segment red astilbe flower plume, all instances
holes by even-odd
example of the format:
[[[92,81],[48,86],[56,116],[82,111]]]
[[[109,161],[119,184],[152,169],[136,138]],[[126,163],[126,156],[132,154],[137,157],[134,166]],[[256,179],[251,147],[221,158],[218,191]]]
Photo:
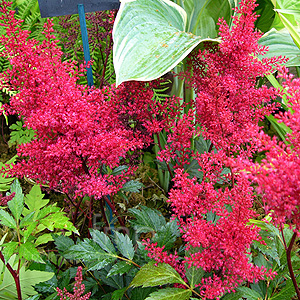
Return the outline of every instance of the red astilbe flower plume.
[[[85,295],[81,295],[83,294],[85,289],[85,285],[83,284],[82,283],[83,278],[82,277],[82,267],[78,267],[75,279],[75,282],[73,290],[73,294],[67,291],[65,287],[63,290],[62,290],[57,287],[57,291],[58,295],[60,298],[60,300],[87,300],[90,298],[91,294],[91,292],[89,292]]]
[[[267,276],[272,277],[272,272],[253,265],[249,258],[249,247],[254,240],[260,240],[258,228],[247,225],[250,219],[256,217],[253,208],[254,192],[250,182],[231,168],[224,172],[230,159],[234,161],[251,155],[258,149],[254,141],[259,133],[258,121],[274,110],[275,106],[270,104],[270,100],[275,98],[277,91],[266,87],[256,88],[256,78],[269,73],[284,58],[258,60],[256,56],[264,53],[266,49],[258,45],[259,33],[254,30],[255,15],[253,11],[256,5],[254,0],[242,0],[233,19],[233,26],[231,31],[224,21],[220,20],[220,34],[223,40],[218,47],[209,45],[207,49],[191,55],[189,73],[185,74],[189,84],[197,94],[194,105],[195,116],[194,129],[189,131],[194,122],[187,114],[178,124],[178,130],[173,129],[166,150],[161,152],[161,159],[168,161],[175,160],[173,149],[188,153],[191,137],[186,133],[201,134],[212,142],[209,152],[203,154],[197,153],[189,153],[197,162],[203,175],[202,181],[191,177],[183,168],[184,162],[175,166],[174,188],[170,192],[169,201],[179,222],[184,241],[187,242],[187,249],[196,247],[201,250],[185,258],[185,262],[190,266],[196,266],[207,272],[198,287],[201,295],[204,299],[215,299],[227,292],[233,292],[238,285],[246,281],[255,282]],[[178,143],[185,149],[175,148]]]
[[[252,11],[257,5],[253,0],[242,0],[236,12],[231,30],[224,20],[220,20],[220,35],[223,41],[218,45],[212,46],[208,44],[206,49],[192,55],[189,64],[189,71],[193,78],[188,78],[189,84],[194,88],[197,95],[196,99],[197,119],[204,129],[204,136],[212,141],[217,148],[227,148],[231,144],[234,152],[239,150],[239,145],[247,143],[258,130],[257,122],[275,108],[267,105],[274,95],[274,91],[265,87],[257,89],[255,86],[257,77],[267,74],[280,62],[285,60],[281,58],[266,58],[261,61],[256,56],[264,53],[268,50],[263,46],[257,44],[261,34],[254,30],[254,23],[257,17]]]
[[[18,92],[11,100],[9,110],[22,116],[27,127],[35,130],[36,138],[32,141],[18,147],[18,156],[27,157],[13,167],[12,172],[21,176],[25,175],[41,183],[45,183],[52,188],[58,188],[64,191],[92,195],[97,198],[117,191],[124,175],[112,179],[100,173],[103,164],[107,165],[112,168],[119,164],[120,158],[125,157],[128,150],[133,150],[142,146],[141,142],[133,138],[131,132],[124,127],[120,121],[116,110],[109,100],[110,92],[106,89],[101,90],[97,89],[90,90],[85,86],[76,85],[76,82],[81,75],[83,70],[76,69],[75,62],[61,60],[63,53],[57,46],[58,42],[52,34],[53,30],[51,21],[45,24],[45,40],[41,43],[28,38],[28,32],[19,28],[20,21],[14,19],[14,12],[9,10],[6,2],[1,2],[1,26],[6,27],[6,36],[0,36],[0,42],[5,48],[1,55],[9,58],[12,67],[2,74],[0,83]]]
[[[290,128],[291,132],[287,134],[286,140],[288,143],[287,145],[282,142],[278,142],[275,137],[272,139],[263,132],[261,132],[257,140],[259,146],[259,150],[265,151],[265,158],[259,163],[253,163],[250,161],[243,160],[235,164],[239,167],[243,166],[244,171],[246,166],[247,173],[243,173],[245,177],[249,178],[258,184],[257,188],[258,192],[262,195],[265,206],[266,213],[270,213],[272,220],[276,225],[281,226],[289,222],[295,232],[300,231],[300,149],[300,79],[293,79],[293,76],[287,74],[287,70],[283,67],[281,76],[285,79],[282,86],[286,89],[281,93],[286,95],[290,110],[284,113],[280,113],[274,116],[280,122],[282,122]]]

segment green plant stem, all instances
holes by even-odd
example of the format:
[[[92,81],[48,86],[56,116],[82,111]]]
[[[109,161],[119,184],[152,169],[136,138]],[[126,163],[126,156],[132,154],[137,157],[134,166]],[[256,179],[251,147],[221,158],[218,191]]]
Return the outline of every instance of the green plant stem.
[[[9,263],[6,263],[3,255],[1,251],[0,252],[0,258],[11,274],[15,282],[16,288],[17,290],[18,300],[22,300],[22,298],[20,282],[19,274],[13,269]]]
[[[282,225],[281,227],[281,232],[283,239],[286,252],[287,262],[289,271],[294,287],[295,288],[298,300],[300,300],[300,291],[295,277],[292,265],[291,258],[291,254],[292,248],[296,239],[297,235],[297,233],[295,232],[292,237],[290,243],[288,247],[287,246],[283,232]]]

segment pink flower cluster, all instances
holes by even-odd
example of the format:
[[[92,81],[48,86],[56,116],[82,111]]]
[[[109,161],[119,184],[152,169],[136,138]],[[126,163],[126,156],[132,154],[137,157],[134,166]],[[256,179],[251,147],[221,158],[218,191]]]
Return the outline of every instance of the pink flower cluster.
[[[82,267],[78,267],[75,279],[75,282],[73,290],[73,294],[67,291],[65,287],[63,290],[62,290],[58,288],[57,289],[58,296],[60,297],[60,300],[87,300],[90,298],[91,294],[91,292],[90,292],[85,295],[81,295],[83,294],[85,289],[85,285],[83,284],[82,283]]]
[[[193,53],[190,58],[188,73],[181,74],[195,91],[197,96],[190,112],[179,119],[168,138],[168,143],[160,158],[175,165],[174,187],[169,194],[169,200],[179,221],[184,240],[187,244],[187,248],[199,248],[199,251],[185,258],[183,263],[203,269],[206,273],[198,287],[201,295],[205,299],[215,299],[227,292],[232,292],[240,284],[246,281],[255,282],[267,276],[272,276],[273,272],[253,265],[249,258],[249,247],[254,240],[260,240],[258,228],[246,224],[255,216],[253,209],[254,191],[249,180],[239,173],[239,169],[232,169],[232,162],[251,157],[258,148],[256,142],[260,129],[257,122],[275,110],[276,106],[269,103],[276,97],[277,90],[263,86],[256,88],[256,78],[267,74],[286,59],[276,58],[259,60],[256,55],[265,53],[266,49],[258,44],[258,39],[262,35],[254,30],[255,15],[253,11],[256,5],[254,0],[242,0],[236,12],[231,30],[224,21],[220,20],[220,35],[223,41],[218,45],[208,44],[205,50]],[[191,139],[198,135],[212,142],[209,151],[203,154],[196,151],[191,152]],[[203,175],[202,181],[190,176],[184,167],[190,163],[192,157],[196,160]],[[151,248],[154,257],[156,252]],[[162,260],[156,255],[158,261]],[[183,159],[178,159],[177,154]]]
[[[289,111],[275,115],[276,119],[290,128],[291,132],[286,137],[287,145],[282,142],[278,142],[275,138],[271,138],[262,131],[257,138],[257,143],[259,150],[265,152],[265,157],[260,164],[245,160],[241,160],[237,165],[241,168],[241,164],[246,172],[243,175],[258,184],[257,190],[263,197],[266,213],[270,213],[273,221],[276,225],[281,226],[287,223],[291,225],[295,232],[299,232],[300,226],[300,167],[299,169],[300,161],[300,79],[293,79],[293,75],[288,75],[286,69],[282,68],[282,72],[281,76],[284,79],[283,86],[285,90],[280,92],[286,95],[288,103]]]
[[[64,191],[82,195],[91,195],[97,198],[114,193],[119,189],[124,179],[124,174],[118,177],[111,178],[107,175],[102,175],[101,171],[104,164],[112,168],[118,166],[121,159],[127,155],[128,150],[134,150],[143,146],[143,142],[139,139],[134,137],[131,128],[125,128],[119,117],[118,111],[110,99],[112,92],[110,88],[92,89],[77,84],[77,80],[83,75],[83,70],[78,70],[75,63],[70,61],[62,62],[62,53],[54,36],[51,20],[45,24],[45,40],[41,43],[28,37],[29,33],[19,28],[21,21],[16,20],[13,12],[3,3],[1,7],[1,26],[6,27],[6,35],[0,36],[0,43],[5,46],[4,50],[0,55],[9,58],[11,67],[1,75],[1,84],[18,92],[11,100],[9,111],[22,116],[26,126],[35,130],[36,136],[34,140],[18,147],[18,155],[24,158],[21,162],[17,163],[11,172],[20,176],[26,176],[39,182]]]

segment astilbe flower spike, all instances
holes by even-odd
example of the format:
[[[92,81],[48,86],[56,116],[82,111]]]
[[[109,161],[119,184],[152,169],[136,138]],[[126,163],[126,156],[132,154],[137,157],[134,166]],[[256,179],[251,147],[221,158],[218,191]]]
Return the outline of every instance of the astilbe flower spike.
[[[128,150],[134,150],[143,146],[142,140],[133,138],[131,129],[125,128],[119,118],[118,112],[110,100],[111,93],[109,88],[99,89],[90,89],[86,86],[77,85],[76,81],[83,75],[83,69],[76,68],[76,62],[68,61],[62,62],[62,53],[54,36],[51,19],[46,23],[44,31],[45,39],[42,43],[28,37],[29,33],[19,28],[21,22],[15,19],[14,12],[9,10],[7,2],[3,1],[1,5],[1,26],[6,27],[6,35],[0,36],[0,43],[4,46],[4,50],[0,55],[8,57],[12,67],[1,74],[1,84],[18,93],[11,98],[9,111],[22,116],[26,126],[35,130],[36,136],[34,140],[18,147],[18,154],[25,159],[15,165],[10,172],[20,176],[26,176],[54,188],[77,195],[89,195],[97,198],[114,193],[121,187],[125,180],[124,174],[112,178],[107,175],[102,175],[101,170],[104,164],[112,168],[118,166],[121,158],[127,155]]]
[[[254,181],[257,185],[257,190],[262,197],[265,207],[266,213],[270,215],[274,224],[280,227],[288,223],[295,232],[299,232],[300,226],[300,170],[299,166],[300,162],[300,80],[287,73],[287,69],[282,68],[280,76],[284,79],[283,86],[285,90],[280,92],[286,95],[288,103],[289,111],[276,114],[275,117],[280,123],[283,123],[290,128],[291,132],[287,134],[286,138],[287,144],[278,141],[275,137],[271,138],[262,131],[257,138],[257,144],[260,151],[264,151],[266,157],[259,163],[254,163],[246,159],[236,162],[236,166],[240,168],[243,164],[243,176]]]
[[[203,269],[207,274],[197,286],[203,299],[215,299],[227,292],[234,292],[236,287],[246,281],[255,282],[267,276],[271,278],[274,274],[263,267],[257,267],[249,260],[249,247],[254,240],[260,240],[258,227],[247,225],[250,219],[256,216],[253,210],[254,191],[249,181],[231,166],[231,162],[251,156],[259,149],[256,142],[260,129],[257,122],[275,110],[276,106],[269,103],[278,94],[275,89],[264,87],[256,88],[256,78],[270,73],[279,63],[284,62],[285,58],[277,58],[258,60],[257,55],[265,53],[267,49],[257,44],[261,34],[254,30],[255,15],[253,11],[256,5],[254,0],[242,0],[233,19],[233,25],[230,30],[225,21],[220,20],[220,35],[222,39],[220,45],[207,45],[206,49],[195,52],[190,56],[188,72],[184,76],[190,86],[196,93],[196,98],[189,113],[176,123],[169,137],[166,149],[161,152],[161,160],[172,162],[175,168],[174,187],[169,194],[169,201],[174,211],[174,217],[179,218],[180,228],[187,246],[187,251],[192,248],[200,250],[191,252],[181,263]],[[212,142],[209,151],[202,154],[196,151],[191,152],[191,140],[196,136],[201,136]],[[196,160],[203,175],[201,180],[191,176],[184,168],[190,161],[191,157]],[[184,158],[179,163],[175,164],[174,150]],[[150,249],[154,258],[156,252]]]
[[[91,294],[91,292],[89,292],[85,295],[83,295],[85,289],[85,285],[83,284],[82,283],[83,278],[82,277],[82,267],[79,266],[76,273],[75,282],[73,290],[73,294],[67,291],[65,287],[63,290],[62,290],[57,287],[57,291],[58,295],[60,298],[60,300],[87,300],[90,298]]]

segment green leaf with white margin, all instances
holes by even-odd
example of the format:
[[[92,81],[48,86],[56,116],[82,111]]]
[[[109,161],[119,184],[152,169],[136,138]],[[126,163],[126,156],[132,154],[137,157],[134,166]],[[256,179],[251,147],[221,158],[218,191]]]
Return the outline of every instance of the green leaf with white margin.
[[[179,63],[200,43],[207,40],[212,41],[216,41],[213,39],[204,39],[191,33],[185,32],[187,21],[187,15],[184,9],[169,0],[124,0],[122,2],[115,21],[113,31],[114,44],[113,49],[114,66],[116,74],[116,85],[128,80],[137,80],[146,81],[155,79],[167,73]]]
[[[116,246],[123,256],[130,260],[132,260],[134,256],[135,252],[134,249],[133,244],[128,235],[125,235],[116,231],[114,233]]]
[[[294,13],[290,13],[287,11],[294,10],[300,10],[300,4],[299,0],[271,0],[275,10],[279,9],[284,11],[286,17],[292,25],[297,26],[297,25],[300,21],[300,15],[298,15]],[[284,29],[284,25],[279,15],[277,13],[273,22],[272,27],[278,30]]]
[[[295,44],[287,29],[283,29],[279,31],[273,28],[264,34],[259,40],[259,44],[269,47],[269,51],[263,56],[259,55],[258,57],[261,59],[267,57],[281,56],[285,56],[290,59],[285,65],[288,67],[300,65],[300,50]],[[300,31],[299,28],[297,28],[298,35]]]
[[[295,26],[282,14],[278,12],[281,10],[275,10],[277,11],[280,18],[285,27],[289,32],[291,36],[292,37],[295,44],[299,49],[300,47],[300,37],[298,32],[296,26]],[[297,12],[300,14],[300,11]]]
[[[6,193],[9,195],[13,193],[15,193],[15,194],[14,198],[10,201],[7,202],[7,204],[12,214],[16,220],[18,222],[20,219],[20,217],[24,208],[24,195],[22,191],[22,189],[18,180],[16,179],[11,186],[10,193]]]
[[[136,287],[139,286],[147,287],[168,284],[177,283],[187,285],[177,272],[176,270],[169,265],[164,263],[158,263],[156,267],[155,262],[152,261],[142,267],[131,282],[130,286]]]
[[[157,291],[150,294],[151,295],[144,300],[185,300],[190,299],[191,294],[192,296],[192,291],[187,289],[173,288],[165,288],[167,289],[162,289]]]

